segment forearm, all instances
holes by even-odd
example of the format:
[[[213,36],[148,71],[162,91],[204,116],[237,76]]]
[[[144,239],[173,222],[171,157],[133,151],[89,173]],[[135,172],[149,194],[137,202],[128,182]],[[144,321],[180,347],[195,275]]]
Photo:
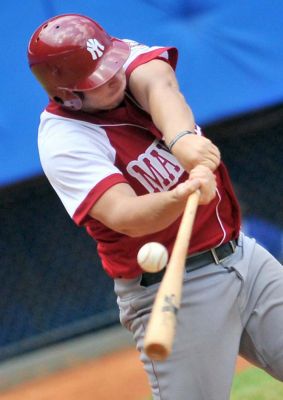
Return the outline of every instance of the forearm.
[[[137,237],[152,234],[167,228],[169,226],[181,215],[184,209],[185,199],[181,201],[176,199],[171,191],[168,192],[164,192],[149,194],[142,196],[127,198],[113,211],[113,217],[115,214],[118,218],[112,218],[113,229],[119,232],[132,237]]]
[[[148,97],[148,103],[150,112],[155,125],[162,131],[164,140],[169,147],[171,151],[185,169],[189,172],[198,165],[204,165],[214,171],[220,163],[220,154],[216,146],[212,144],[210,140],[202,136],[194,134],[195,128],[195,123],[193,114],[190,108],[187,104],[183,96],[179,91],[177,86],[169,83],[162,84],[162,98],[164,95],[164,100],[160,102],[160,95],[161,89],[157,86],[152,88]],[[169,145],[174,138],[173,147]],[[188,134],[182,135],[183,132],[188,132]]]
[[[90,212],[90,216],[98,220],[110,229],[132,237],[137,237],[152,234],[166,228],[170,225],[180,216],[183,211],[187,195],[178,195],[178,191],[174,190],[166,192],[153,193],[140,196],[136,196],[134,192],[128,185],[120,184],[110,189],[99,199]],[[190,192],[198,186],[192,182]]]
[[[138,68],[133,72],[130,81],[130,88],[134,96],[146,111],[150,114],[155,125],[162,132],[164,140],[167,145],[175,138],[177,134],[183,131],[187,131],[194,132],[195,124],[193,113],[179,89],[174,71],[165,63],[159,60],[155,60]],[[189,134],[182,137],[176,142],[171,150],[174,155],[186,170],[189,172],[198,165],[205,165],[213,171],[218,167],[220,160],[220,155],[219,151],[211,141],[203,136],[193,134]]]
[[[100,199],[98,200],[90,211],[89,215],[99,221],[112,230],[134,237],[149,235],[167,228],[170,225],[183,213],[188,196],[198,189],[201,191],[200,204],[207,204],[214,198],[216,189],[216,180],[215,176],[207,167],[199,166],[192,171],[189,179],[184,182],[178,184],[174,189],[164,192],[151,193],[140,196],[137,196],[133,189],[127,184],[122,183],[115,185],[106,191]]]
[[[194,132],[195,123],[193,113],[179,89],[176,83],[168,81],[159,86],[157,84],[150,92],[148,98],[148,103],[149,111],[156,126],[163,134],[164,139],[167,144],[180,132],[187,130],[193,132]]]

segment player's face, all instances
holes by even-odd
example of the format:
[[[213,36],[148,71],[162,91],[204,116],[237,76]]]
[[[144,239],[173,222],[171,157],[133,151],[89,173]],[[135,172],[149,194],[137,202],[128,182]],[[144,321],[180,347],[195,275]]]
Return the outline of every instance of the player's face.
[[[83,93],[84,94],[83,105],[82,110],[89,112],[94,112],[100,110],[108,110],[112,109],[116,107],[123,101],[125,93],[126,85],[126,78],[124,70],[120,69],[115,76],[103,85],[97,88]]]

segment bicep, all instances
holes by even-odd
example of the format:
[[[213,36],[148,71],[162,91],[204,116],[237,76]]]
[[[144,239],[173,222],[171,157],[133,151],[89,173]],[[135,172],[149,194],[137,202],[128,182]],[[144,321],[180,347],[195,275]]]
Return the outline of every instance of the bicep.
[[[109,228],[123,233],[123,226],[126,216],[129,202],[134,198],[137,197],[134,191],[129,184],[125,183],[120,183],[115,185],[110,188],[101,196],[90,210],[89,215],[93,218],[99,221]]]

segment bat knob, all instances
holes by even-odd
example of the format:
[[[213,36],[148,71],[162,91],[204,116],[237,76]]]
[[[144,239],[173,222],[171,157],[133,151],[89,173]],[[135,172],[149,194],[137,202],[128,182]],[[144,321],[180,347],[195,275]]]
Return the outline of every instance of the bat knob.
[[[169,349],[168,349],[162,345],[157,343],[153,343],[145,346],[145,352],[150,359],[157,361],[164,361],[169,355]]]

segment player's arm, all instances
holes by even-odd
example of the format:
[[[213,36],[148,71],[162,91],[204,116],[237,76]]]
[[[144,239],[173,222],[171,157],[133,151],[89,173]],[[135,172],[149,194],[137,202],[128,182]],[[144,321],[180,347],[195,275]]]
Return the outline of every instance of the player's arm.
[[[95,204],[92,208],[89,214],[94,218],[113,230],[134,237],[147,235],[157,232],[166,228],[174,222],[183,212],[188,196],[197,189],[201,189],[201,204],[206,204],[210,202],[215,195],[215,190],[216,184],[214,175],[207,167],[199,166],[193,170],[189,179],[185,182],[180,184],[170,191],[147,194],[142,196],[137,196],[129,184],[117,184],[107,190]]]
[[[131,92],[144,109],[150,114],[156,126],[163,134],[166,143],[169,144],[176,136],[179,133],[186,130],[194,132],[195,124],[193,113],[179,89],[175,73],[169,64],[161,60],[153,60],[136,68],[131,74],[129,81],[129,85]],[[213,171],[218,167],[220,160],[220,154],[218,149],[210,140],[205,137],[191,134],[184,136],[177,141],[172,148],[172,152],[188,172],[198,164],[205,165]]]

